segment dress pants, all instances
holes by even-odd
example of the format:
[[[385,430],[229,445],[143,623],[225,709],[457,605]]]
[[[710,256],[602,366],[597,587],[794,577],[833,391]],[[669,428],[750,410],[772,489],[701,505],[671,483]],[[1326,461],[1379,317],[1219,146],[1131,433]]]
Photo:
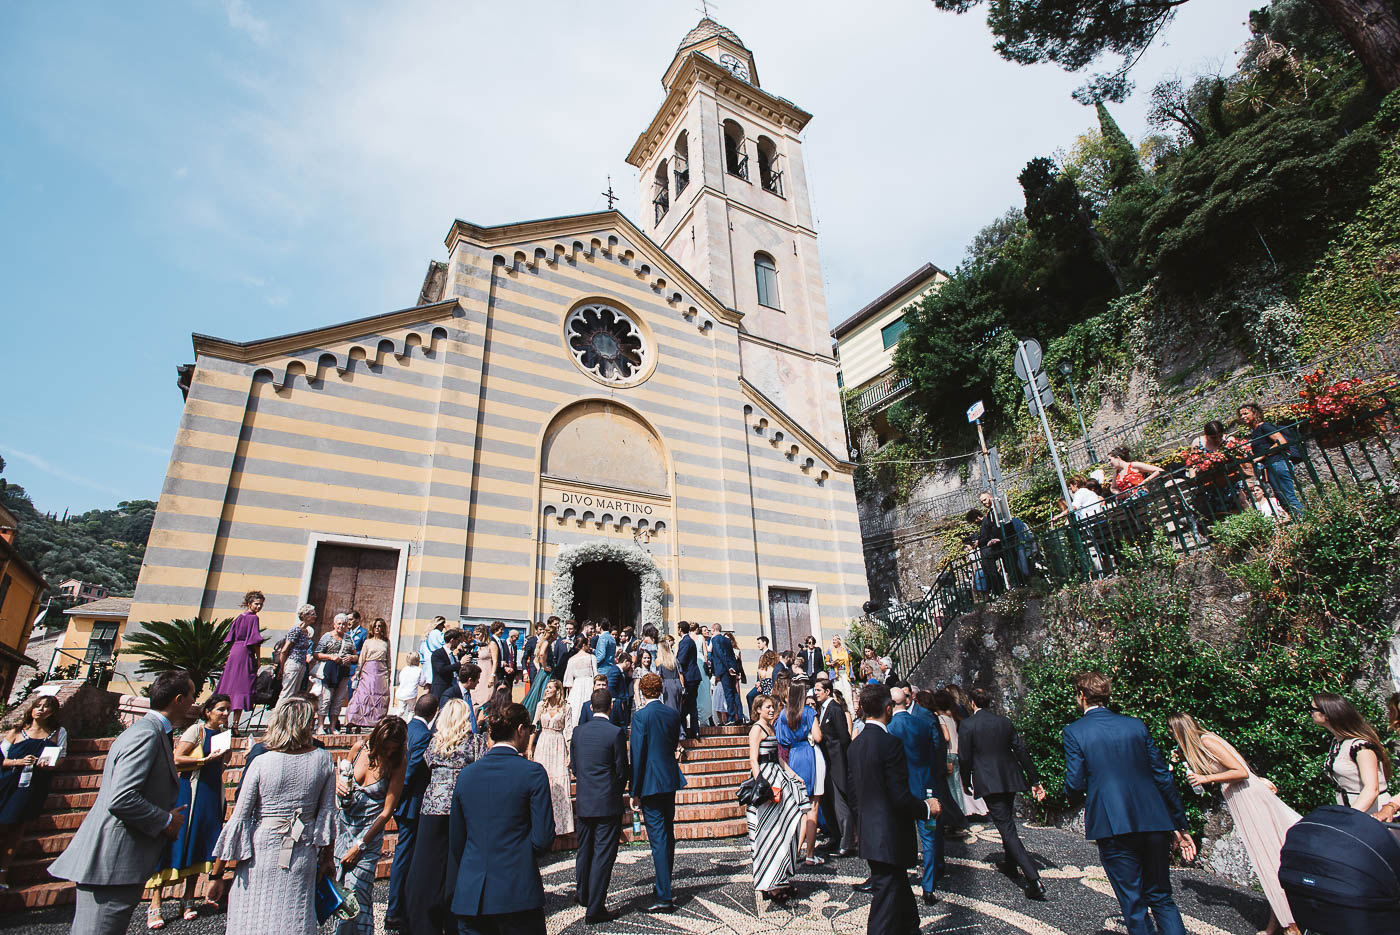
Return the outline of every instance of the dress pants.
[[[386,919],[402,919],[406,914],[403,908],[403,890],[409,872],[417,827],[417,819],[408,819],[397,816],[394,819],[398,831],[391,863],[386,911]]]
[[[128,885],[109,886],[93,885],[78,885],[76,891],[76,904],[70,935],[124,935],[128,930],[131,917],[143,894],[144,884],[139,883]]]
[[[641,797],[642,811],[655,869],[655,894],[658,902],[669,904],[673,902],[672,885],[672,873],[675,851],[674,823],[675,813],[675,792],[670,792]]]
[[[1026,885],[1038,881],[1039,877],[1038,871],[1020,839],[1015,820],[1014,807],[1015,793],[990,793],[982,796],[987,807],[988,815],[997,829],[1002,840],[1006,854],[1006,860],[1018,866],[1023,874]]]
[[[698,736],[700,727],[698,715],[698,694],[700,682],[697,680],[684,682],[682,713],[686,737],[693,739]]]
[[[459,935],[546,935],[547,931],[545,916],[542,907],[518,912],[475,916],[456,916]]]
[[[827,780],[828,794],[823,797],[823,808],[830,806],[837,825],[833,830],[833,839],[839,834],[839,847],[843,850],[854,850],[857,846],[857,827],[856,814],[849,792],[849,776],[837,776],[836,771],[828,765]]]
[[[870,880],[873,885],[867,930],[870,935],[916,935],[919,930],[919,918],[917,906],[910,888],[905,868],[897,865],[868,860],[871,872]]]
[[[922,858],[921,887],[924,893],[931,893],[935,891],[937,880],[944,874],[944,821],[941,814],[930,829],[929,822],[922,820],[915,822]]]
[[[738,723],[744,721],[744,711],[737,688],[737,677],[726,674],[722,674],[719,679],[721,688],[724,694],[725,703],[730,723]]]
[[[621,830],[621,815],[604,817],[579,817],[577,824],[576,883],[577,901],[586,908],[585,920],[601,919],[606,910],[607,895],[618,850]]]
[[[1172,896],[1169,870],[1172,833],[1163,831],[1129,833],[1097,840],[1102,865],[1119,901],[1129,935],[1150,935],[1152,928],[1146,918],[1150,909],[1161,935],[1185,935],[1184,923]]]

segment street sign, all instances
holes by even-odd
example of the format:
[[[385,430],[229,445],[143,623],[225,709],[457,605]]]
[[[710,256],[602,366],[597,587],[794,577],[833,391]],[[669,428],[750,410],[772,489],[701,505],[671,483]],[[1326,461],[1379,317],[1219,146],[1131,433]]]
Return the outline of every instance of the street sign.
[[[967,419],[969,423],[976,422],[985,412],[985,407],[983,401],[979,400],[970,407],[967,411]]]
[[[1048,374],[1039,371],[1036,375],[1033,387],[1031,383],[1027,383],[1023,388],[1024,393],[1032,412],[1036,411],[1037,404],[1046,407],[1053,406],[1055,401]]]
[[[1023,353],[1016,354],[1013,367],[1016,375],[1024,381],[1029,381],[1031,377],[1027,369],[1032,372],[1039,370],[1043,357],[1042,348],[1035,339],[1028,339],[1019,343]]]

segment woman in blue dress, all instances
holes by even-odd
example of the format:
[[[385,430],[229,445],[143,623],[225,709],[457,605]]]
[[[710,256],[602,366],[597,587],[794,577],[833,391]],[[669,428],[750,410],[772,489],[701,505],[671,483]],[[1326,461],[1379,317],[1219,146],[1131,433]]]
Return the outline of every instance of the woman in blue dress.
[[[24,826],[39,816],[48,792],[57,760],[47,763],[40,758],[46,748],[57,748],[59,760],[67,753],[67,732],[59,724],[59,704],[53,696],[43,695],[30,702],[19,727],[8,732],[0,743],[4,763],[0,770],[0,892],[9,889],[5,879],[20,841]]]
[[[176,840],[166,848],[159,868],[146,884],[153,891],[147,920],[149,929],[156,930],[164,927],[161,909],[163,887],[174,883],[180,899],[182,919],[190,922],[199,916],[193,902],[195,885],[199,876],[208,872],[213,862],[213,853],[224,823],[225,797],[223,774],[227,752],[211,755],[212,738],[228,728],[232,700],[228,694],[214,693],[201,706],[202,720],[194,723],[181,735],[174,748],[174,761],[180,779],[177,809],[184,809],[185,821]]]
[[[815,710],[805,704],[808,684],[805,678],[793,679],[787,698],[786,710],[777,720],[776,738],[779,746],[788,750],[788,767],[799,776],[806,790],[809,808],[804,819],[802,840],[807,852],[804,862],[808,867],[821,865],[826,862],[815,853],[817,827],[825,776],[825,758],[816,753],[815,746],[821,742],[822,737]]]
[[[401,797],[406,768],[407,732],[405,721],[395,716],[386,716],[379,721],[368,736],[356,742],[348,758],[338,763],[337,796],[338,805],[334,854],[338,862],[343,888],[354,891],[360,910],[356,917],[337,923],[335,935],[374,935],[373,893],[376,871],[383,849],[383,833]]]

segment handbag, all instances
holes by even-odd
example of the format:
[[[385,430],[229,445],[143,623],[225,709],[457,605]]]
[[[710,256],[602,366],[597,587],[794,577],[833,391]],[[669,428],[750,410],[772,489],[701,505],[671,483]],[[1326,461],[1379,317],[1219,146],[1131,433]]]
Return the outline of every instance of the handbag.
[[[318,876],[315,893],[315,908],[319,926],[334,916],[344,922],[354,919],[359,915],[358,902],[352,891],[346,890],[330,877]]]
[[[751,776],[740,784],[737,791],[737,799],[740,804],[746,807],[758,807],[775,799],[774,792],[771,786],[760,774],[759,776]]]

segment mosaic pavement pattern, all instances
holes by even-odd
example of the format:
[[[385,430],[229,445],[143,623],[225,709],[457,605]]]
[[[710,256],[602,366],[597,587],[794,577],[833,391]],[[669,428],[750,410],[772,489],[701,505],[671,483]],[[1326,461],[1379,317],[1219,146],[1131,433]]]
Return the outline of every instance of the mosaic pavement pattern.
[[[830,860],[825,867],[804,868],[797,878],[798,896],[785,906],[759,904],[752,889],[745,838],[679,844],[674,888],[679,912],[653,917],[641,912],[652,900],[650,851],[644,846],[626,847],[620,852],[608,906],[625,914],[608,925],[593,927],[582,924],[583,909],[573,902],[573,854],[553,855],[542,867],[550,935],[653,935],[864,935],[870,898],[850,888],[865,877],[866,865],[857,859]],[[1097,849],[1078,837],[1057,829],[1023,828],[1023,839],[1038,861],[1050,899],[1044,903],[1031,902],[991,863],[1003,855],[995,830],[986,825],[972,844],[950,841],[947,848],[949,873],[940,884],[940,904],[919,907],[924,935],[1101,935],[1124,931],[1109,884],[1097,862]],[[1267,922],[1267,907],[1259,894],[1233,886],[1205,872],[1190,870],[1173,872],[1176,897],[1191,935],[1252,935]],[[11,915],[0,920],[0,931],[21,930],[38,935],[67,933],[71,907]],[[176,903],[167,901],[165,933],[223,933],[224,917],[216,912],[189,923],[179,921]],[[383,932],[383,883],[376,888],[376,931]],[[132,920],[131,935],[146,932],[143,908]]]

